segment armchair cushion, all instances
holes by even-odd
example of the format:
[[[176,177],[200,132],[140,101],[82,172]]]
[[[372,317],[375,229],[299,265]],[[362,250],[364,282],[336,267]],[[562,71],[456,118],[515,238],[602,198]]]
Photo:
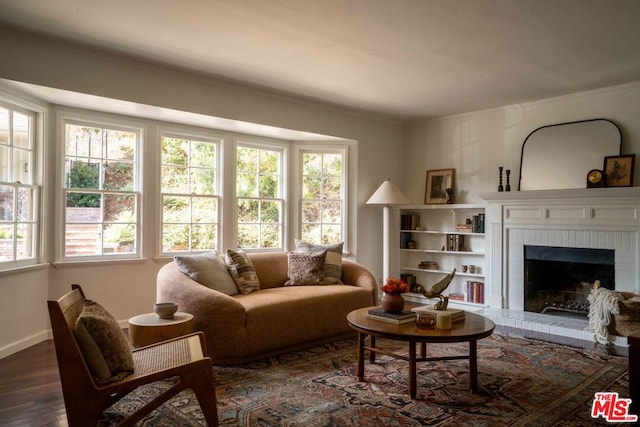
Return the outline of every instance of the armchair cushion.
[[[327,283],[323,281],[325,277],[325,263],[327,251],[322,249],[322,251],[309,253],[293,252],[288,252],[288,276],[289,280],[284,284],[285,286],[298,285],[321,285]]]
[[[85,300],[83,308],[74,325],[74,333],[85,360],[96,381],[102,384],[108,382],[121,380],[133,372],[134,368],[133,356],[126,336],[113,316],[99,304],[90,300]]]
[[[295,241],[297,251],[309,253],[310,252],[316,252],[326,250],[327,254],[325,264],[325,277],[324,279],[325,283],[334,284],[340,284],[342,276],[342,255],[344,243],[343,242],[334,244],[322,245],[318,245],[299,240]]]
[[[240,293],[224,262],[215,251],[194,255],[174,256],[174,260],[178,268],[192,279],[211,289],[221,292],[227,295],[234,295]]]

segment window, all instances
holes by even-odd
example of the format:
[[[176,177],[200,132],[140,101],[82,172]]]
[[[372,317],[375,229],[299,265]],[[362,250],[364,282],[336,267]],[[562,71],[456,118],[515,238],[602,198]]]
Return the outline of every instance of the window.
[[[244,249],[283,249],[283,211],[284,207],[283,188],[283,163],[284,151],[281,149],[239,144],[236,153],[236,187],[237,209],[237,246]]]
[[[64,258],[91,257],[130,257],[139,255],[139,220],[138,147],[140,136],[140,130],[123,127],[79,122],[65,121],[65,147],[64,216],[65,220],[64,235]]]
[[[346,191],[345,178],[345,163],[346,152],[342,150],[301,150],[302,187],[301,214],[301,236],[302,240],[317,244],[339,243],[345,240],[345,195]]]
[[[162,250],[163,254],[179,252],[210,250],[216,249],[218,245],[219,221],[218,172],[219,141],[198,137],[194,138],[182,135],[162,134],[161,173],[162,221]]]
[[[35,185],[34,156],[35,136],[34,138],[35,113],[18,110],[7,105],[0,105],[0,266],[6,267],[37,262],[38,211],[37,204],[39,198],[39,187]]]

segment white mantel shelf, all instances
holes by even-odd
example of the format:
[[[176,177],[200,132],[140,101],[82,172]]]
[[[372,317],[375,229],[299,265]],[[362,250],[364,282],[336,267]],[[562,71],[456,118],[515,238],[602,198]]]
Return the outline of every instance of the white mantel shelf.
[[[569,202],[573,200],[577,202],[586,199],[598,200],[602,203],[617,203],[618,200],[628,202],[629,198],[640,197],[640,187],[611,187],[607,188],[573,189],[541,190],[535,190],[504,192],[483,193],[478,196],[490,203],[537,203],[541,200]]]

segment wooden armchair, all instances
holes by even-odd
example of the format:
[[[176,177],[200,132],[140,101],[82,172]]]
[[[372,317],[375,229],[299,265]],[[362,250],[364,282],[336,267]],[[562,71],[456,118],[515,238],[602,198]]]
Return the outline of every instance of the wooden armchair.
[[[72,285],[72,291],[55,301],[48,301],[48,305],[63,393],[69,426],[87,427],[96,426],[103,411],[129,393],[140,386],[172,377],[181,378],[175,385],[147,403],[118,425],[128,426],[133,424],[181,391],[190,388],[194,391],[207,422],[211,426],[218,426],[217,408],[212,361],[206,354],[204,335],[200,332],[132,350],[134,371],[124,379],[100,385],[94,378],[84,357],[74,333],[74,325],[84,306],[85,296],[79,285]]]

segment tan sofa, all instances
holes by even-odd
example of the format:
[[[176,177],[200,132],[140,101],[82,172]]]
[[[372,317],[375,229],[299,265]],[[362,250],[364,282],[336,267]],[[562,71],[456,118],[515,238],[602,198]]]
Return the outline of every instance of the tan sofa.
[[[204,286],[180,271],[173,261],[161,268],[157,276],[157,301],[177,301],[180,310],[194,315],[196,330],[204,331],[209,352],[215,364],[237,364],[353,336],[355,332],[347,325],[346,314],[355,309],[373,305],[377,298],[377,284],[371,273],[359,264],[346,260],[342,261],[342,280],[344,284],[309,286],[283,286],[288,278],[288,260],[286,252],[249,254],[260,283],[260,290],[245,294],[227,295]]]

